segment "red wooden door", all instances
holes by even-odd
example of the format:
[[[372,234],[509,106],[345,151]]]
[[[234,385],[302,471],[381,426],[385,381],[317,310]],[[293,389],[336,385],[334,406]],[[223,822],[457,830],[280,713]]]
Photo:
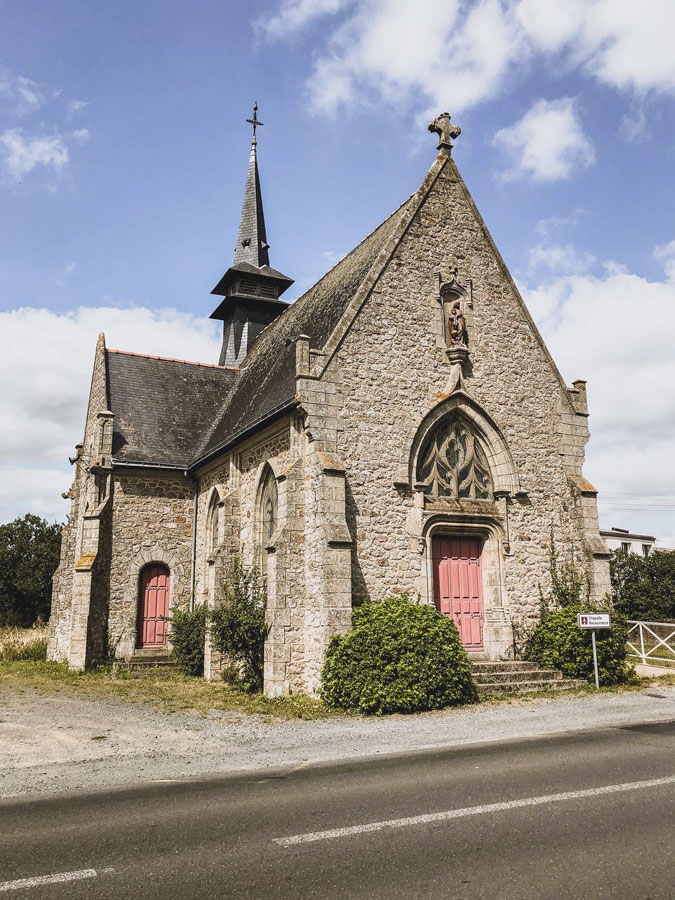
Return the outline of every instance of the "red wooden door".
[[[170,573],[166,566],[156,565],[151,565],[142,570],[140,581],[139,594],[138,638],[137,647],[141,648],[166,646],[168,624],[165,620],[169,612]]]
[[[481,564],[480,559],[480,542],[477,538],[446,536],[435,536],[432,541],[432,549],[434,584],[434,597],[436,608],[445,615],[452,617],[456,624],[464,647],[473,650],[483,649],[483,617],[484,613]]]

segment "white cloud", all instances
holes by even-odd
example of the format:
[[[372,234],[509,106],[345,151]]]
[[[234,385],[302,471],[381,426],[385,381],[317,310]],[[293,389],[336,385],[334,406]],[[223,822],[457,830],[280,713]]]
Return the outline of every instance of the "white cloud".
[[[360,100],[384,98],[388,103],[404,104],[412,92],[420,90],[427,96],[431,107],[451,107],[454,115],[499,90],[499,80],[510,59],[523,50],[512,16],[503,10],[498,0],[481,0],[471,5],[455,0],[417,0],[416,4],[402,3],[397,0],[363,0],[352,7],[350,15],[342,20],[331,36],[325,52],[318,57],[309,85],[313,110],[332,113],[342,106]]]
[[[589,253],[581,253],[571,244],[564,244],[549,242],[542,242],[532,247],[529,253],[529,269],[534,272],[543,270],[554,273],[570,275],[587,272],[595,264],[595,257]]]
[[[593,145],[584,133],[576,111],[575,101],[568,97],[553,101],[540,100],[534,103],[518,122],[497,132],[492,143],[503,150],[509,160],[509,167],[503,173],[504,179],[511,180],[528,176],[539,182],[562,180],[569,178],[576,172],[591,165],[595,158]]]
[[[341,255],[332,250],[325,250],[321,252],[321,257],[325,260],[326,264],[332,267],[343,257]]]
[[[672,51],[672,34],[675,29],[675,6],[667,0],[603,0],[520,0],[515,5],[516,15],[528,38],[541,51],[555,54],[565,53],[569,64],[577,66],[600,81],[618,89],[643,93],[651,90],[664,93],[675,93],[675,56]]]
[[[8,387],[0,395],[0,520],[5,521],[30,511],[52,518],[64,518],[68,507],[59,494],[69,487],[72,476],[67,460],[77,442],[81,439],[91,374],[92,359],[98,332],[105,331],[107,347],[206,362],[217,361],[220,348],[216,323],[172,310],[126,309],[100,307],[59,314],[43,309],[24,308],[0,314],[0,383]]]
[[[333,15],[350,4],[350,0],[281,0],[278,14],[269,18],[261,18],[255,22],[257,30],[265,34],[271,41],[288,39],[318,19],[328,15]]]
[[[25,116],[39,110],[50,100],[59,96],[60,90],[49,90],[31,79],[23,76],[16,76],[4,68],[0,71],[0,97],[13,114],[19,116]]]
[[[47,136],[30,136],[21,128],[5,129],[0,136],[0,152],[4,169],[13,180],[18,181],[25,175],[29,173],[38,165],[46,166],[56,172],[60,172],[69,160],[69,151],[63,138],[58,132]]]
[[[41,121],[38,126],[5,127],[0,134],[0,168],[9,181],[18,182],[39,167],[50,171],[52,175],[61,173],[70,160],[70,148],[75,144],[83,145],[90,138],[90,131],[85,127],[67,132],[54,124],[48,125]],[[0,68],[0,107],[5,118],[23,119],[49,105],[53,124],[56,113],[62,118],[69,119],[88,105],[87,101],[73,100],[68,103],[64,111],[63,106],[53,103],[61,96],[62,90],[44,87],[28,77],[15,75],[5,68]],[[46,184],[47,189],[53,190],[53,184]]]
[[[82,144],[86,143],[90,136],[90,131],[86,128],[81,128],[83,129],[78,129],[72,132],[71,136],[77,143]]]
[[[71,118],[75,115],[83,110],[89,105],[88,101],[77,100],[73,100],[68,103],[67,110],[69,118]]]
[[[656,246],[653,254],[656,260],[662,261],[666,275],[671,281],[675,281],[675,240],[671,240],[668,244]]]
[[[60,276],[55,282],[57,286],[61,287],[65,287],[65,277],[71,274],[76,270],[77,266],[75,262],[70,262],[62,267],[60,271]]]
[[[591,436],[586,474],[602,493],[675,494],[675,358],[672,347],[672,336],[675,332],[675,280],[651,281],[626,271],[625,267],[609,264],[601,275],[581,274],[561,277],[524,294],[530,309],[538,323],[549,348],[568,383],[577,378],[588,379]],[[648,512],[630,517],[631,525],[653,533]],[[612,524],[621,525],[620,515],[612,513]],[[672,514],[670,524],[662,523],[661,528],[673,528]],[[675,242],[671,242],[669,252],[675,252]]]
[[[277,15],[256,24],[270,40],[291,39],[323,16],[323,31],[316,48],[314,69],[307,83],[313,110],[333,114],[342,106],[381,100],[403,104],[420,91],[435,112],[444,107],[456,114],[511,88],[515,79],[536,57],[550,62],[552,71],[576,71],[620,91],[643,95],[648,92],[667,94],[675,93],[675,55],[672,51],[672,35],[675,31],[675,5],[667,0],[542,0],[418,0],[414,3],[386,0],[280,0]]]

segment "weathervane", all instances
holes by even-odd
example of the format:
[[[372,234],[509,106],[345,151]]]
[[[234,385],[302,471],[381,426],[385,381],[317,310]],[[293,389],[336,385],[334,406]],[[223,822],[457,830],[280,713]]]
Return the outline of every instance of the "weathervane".
[[[245,120],[249,123],[253,125],[253,143],[257,143],[256,132],[257,126],[261,126],[265,124],[259,121],[257,116],[258,106],[257,101],[254,101],[254,105],[253,118]]]

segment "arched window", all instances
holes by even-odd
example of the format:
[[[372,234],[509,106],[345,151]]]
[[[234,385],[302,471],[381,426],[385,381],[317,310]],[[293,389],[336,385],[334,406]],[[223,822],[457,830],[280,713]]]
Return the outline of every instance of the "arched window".
[[[418,458],[416,479],[431,497],[448,497],[456,499],[492,499],[493,485],[487,458],[479,439],[467,422],[458,416],[442,418],[425,440]]]
[[[278,491],[276,479],[270,466],[268,464],[260,484],[259,503],[258,509],[259,519],[259,557],[261,572],[265,575],[267,567],[267,554],[266,549],[271,542],[277,527],[278,513]]]
[[[206,537],[207,543],[207,554],[209,558],[214,556],[220,544],[219,517],[219,495],[215,490],[210,502],[207,520],[207,533]]]

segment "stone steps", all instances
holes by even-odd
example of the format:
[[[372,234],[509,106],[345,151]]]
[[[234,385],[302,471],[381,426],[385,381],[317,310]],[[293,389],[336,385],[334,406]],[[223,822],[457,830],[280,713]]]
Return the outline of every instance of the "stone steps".
[[[484,697],[507,693],[530,693],[543,690],[562,691],[578,689],[586,684],[584,680],[570,679],[563,679],[561,671],[541,669],[534,663],[526,661],[493,661],[477,660],[471,663],[473,675],[479,695]]]
[[[149,668],[175,668],[177,664],[167,651],[155,650],[152,649],[148,650],[136,650],[130,658],[125,662],[124,667],[130,670],[137,670]]]

